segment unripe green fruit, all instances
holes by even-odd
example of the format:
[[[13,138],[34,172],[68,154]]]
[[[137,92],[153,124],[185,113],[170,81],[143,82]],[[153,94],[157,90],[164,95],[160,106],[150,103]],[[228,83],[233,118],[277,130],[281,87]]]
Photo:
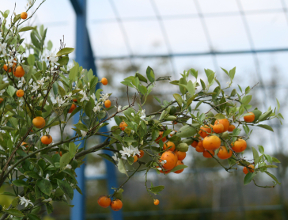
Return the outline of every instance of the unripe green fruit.
[[[226,132],[225,132],[221,134],[221,138],[225,139],[229,137],[229,134],[227,130]]]
[[[177,117],[169,115],[169,116],[164,119],[167,121],[173,121],[177,119]]]
[[[171,106],[169,114],[172,115],[174,115],[175,114],[177,110],[175,106]]]
[[[177,145],[176,150],[183,152],[187,152],[189,148],[187,143],[181,143]]]
[[[255,117],[254,121],[253,122],[257,121],[262,113],[260,110],[257,109],[252,111],[254,113]]]
[[[184,139],[180,141],[183,143],[185,143],[189,145],[193,143],[194,140],[192,139]]]

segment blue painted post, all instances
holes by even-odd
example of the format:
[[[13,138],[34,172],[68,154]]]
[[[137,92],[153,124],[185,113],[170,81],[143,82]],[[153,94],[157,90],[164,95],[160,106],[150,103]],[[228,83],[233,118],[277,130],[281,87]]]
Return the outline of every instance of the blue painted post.
[[[79,64],[81,66],[88,68],[87,63],[85,58],[88,54],[87,36],[86,23],[86,0],[70,0],[73,6],[76,13],[76,60]],[[86,192],[85,191],[85,163],[80,168],[76,169],[78,185],[84,195],[79,194],[76,189],[74,192],[74,198],[71,203],[75,206],[71,210],[71,215],[70,220],[84,220],[86,211],[85,196]],[[79,114],[74,116],[74,123],[78,123],[79,118]],[[80,147],[86,147],[83,140]]]
[[[87,28],[86,23],[86,0],[70,0],[75,11],[76,15],[76,61],[84,68],[90,69],[91,68],[95,76],[97,76],[97,70],[91,45]],[[74,206],[71,211],[71,220],[85,220],[85,179],[86,181],[84,171],[85,171],[85,167],[84,163],[81,167],[76,170],[77,179],[79,186],[82,191],[83,195],[80,195],[75,189],[74,194],[74,198],[72,202]],[[118,187],[115,167],[112,163],[105,160],[107,176],[108,188],[109,194],[113,193],[112,187]],[[114,212],[113,210],[112,215],[113,220],[122,220],[122,211]],[[78,123],[79,118],[79,114],[74,116],[74,123]],[[103,132],[107,131],[107,127],[103,127],[100,131]],[[80,147],[86,147],[83,140]],[[108,151],[106,153],[112,156],[112,152]],[[102,136],[100,141],[105,141]]]

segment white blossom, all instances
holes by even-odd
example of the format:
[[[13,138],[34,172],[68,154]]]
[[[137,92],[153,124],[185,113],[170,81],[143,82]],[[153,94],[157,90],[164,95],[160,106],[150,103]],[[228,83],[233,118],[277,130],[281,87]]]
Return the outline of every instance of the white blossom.
[[[129,147],[124,147],[122,148],[124,149],[119,151],[123,159],[127,159],[127,157],[138,155],[139,157],[141,153],[140,152],[138,148],[136,147],[134,147],[130,145]]]
[[[113,161],[116,161],[117,163],[118,159],[117,154],[115,154],[111,157],[115,160]]]
[[[43,202],[51,202],[52,200],[52,198],[47,198],[49,199],[44,199]]]
[[[144,108],[143,110],[141,110],[139,115],[140,117],[140,119],[145,120],[146,117],[145,110]]]
[[[56,56],[52,53],[51,53],[48,59],[51,63],[51,65],[52,65],[58,61],[58,57]]]
[[[48,180],[49,180],[49,174],[46,174],[46,175],[45,179]]]
[[[89,99],[86,94],[82,89],[79,93],[83,95],[82,99],[79,101],[82,102],[85,100],[89,101]]]
[[[101,110],[101,106],[97,105],[93,108],[94,113],[95,112],[96,113],[100,111]]]
[[[120,112],[121,110],[121,105],[119,105],[117,111]]]
[[[21,197],[19,194],[18,196],[20,199],[20,205],[24,205],[26,208],[30,203],[33,207],[34,206],[32,202],[24,197],[25,196]]]
[[[99,101],[102,102],[106,102],[104,101],[108,100],[109,96],[108,92],[107,94],[100,94],[101,99],[100,97]]]
[[[87,132],[81,130],[81,134],[83,138],[84,137],[87,135]]]
[[[73,167],[69,164],[67,164],[65,168],[66,169],[71,169]]]

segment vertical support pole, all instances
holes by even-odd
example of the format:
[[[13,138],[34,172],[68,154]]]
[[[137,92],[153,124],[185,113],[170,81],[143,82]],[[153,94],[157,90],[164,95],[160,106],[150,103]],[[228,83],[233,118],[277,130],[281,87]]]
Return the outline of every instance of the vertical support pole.
[[[85,67],[83,68],[88,68],[87,62],[85,58],[88,56],[88,37],[86,27],[86,0],[71,0],[71,3],[77,3],[77,8],[74,8],[76,13],[76,60],[79,64],[79,65]],[[77,177],[78,185],[84,195],[79,194],[75,189],[74,192],[74,197],[71,203],[75,206],[71,210],[71,215],[70,220],[85,220],[85,211],[86,213],[85,206],[86,208],[85,199],[85,193],[86,195],[85,188],[85,163],[80,168],[76,169],[76,173]],[[78,123],[79,117],[79,113],[74,116],[74,123]],[[80,148],[85,147],[84,141],[82,141],[80,147]]]

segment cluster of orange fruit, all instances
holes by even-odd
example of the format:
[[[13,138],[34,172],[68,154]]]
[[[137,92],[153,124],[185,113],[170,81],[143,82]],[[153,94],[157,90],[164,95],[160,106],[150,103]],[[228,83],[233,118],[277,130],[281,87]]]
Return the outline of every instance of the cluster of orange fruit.
[[[163,144],[163,148],[164,152],[161,155],[159,163],[163,164],[162,165],[162,168],[157,167],[161,173],[163,173],[167,174],[175,167],[179,165],[184,165],[183,160],[185,159],[186,155],[186,150],[182,151],[176,148],[175,144],[171,141],[167,141],[167,137],[163,137],[163,132],[161,131],[159,131],[159,135],[155,142],[159,144],[160,140],[165,144]],[[181,169],[174,172],[178,174],[183,172],[184,169]]]
[[[235,129],[234,125],[230,124],[228,119],[219,119],[215,121],[214,125],[211,124],[210,126],[207,125],[200,127],[199,136],[201,137],[194,137],[198,139],[198,141],[194,141],[191,145],[198,152],[203,153],[203,156],[207,158],[211,158],[215,155],[215,150],[219,149],[217,156],[221,159],[229,159],[232,155],[232,150],[236,153],[241,153],[246,149],[247,145],[246,141],[240,138],[231,144],[231,149],[227,150],[226,146],[221,146],[221,139],[217,136],[212,134],[219,134],[227,131],[231,132]],[[251,115],[244,116],[244,122],[252,122],[255,120],[255,116],[253,112],[249,112]],[[243,171],[246,175],[250,171],[254,169],[254,165],[249,165],[250,169],[244,167]]]
[[[123,204],[121,200],[120,199],[116,199],[112,201],[111,200],[108,196],[100,196],[97,202],[98,202],[98,203],[101,207],[106,208],[110,206],[112,210],[117,211],[119,211],[123,206]]]

